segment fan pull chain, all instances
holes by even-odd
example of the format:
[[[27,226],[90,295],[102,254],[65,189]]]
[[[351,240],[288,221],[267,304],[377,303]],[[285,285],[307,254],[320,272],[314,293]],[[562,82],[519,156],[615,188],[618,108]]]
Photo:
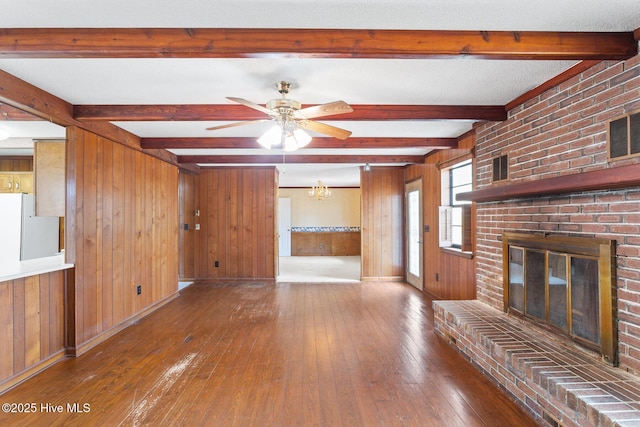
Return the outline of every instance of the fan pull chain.
[[[286,153],[284,149],[282,151],[282,173],[284,174],[286,173],[285,162],[285,153]]]

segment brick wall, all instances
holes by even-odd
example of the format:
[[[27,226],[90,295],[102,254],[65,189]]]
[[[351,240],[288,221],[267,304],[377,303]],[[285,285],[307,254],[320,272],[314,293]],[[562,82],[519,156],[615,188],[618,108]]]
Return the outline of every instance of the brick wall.
[[[476,151],[477,189],[493,185],[491,181],[491,159],[508,153],[510,182],[534,181],[540,179],[616,167],[640,162],[640,157],[612,162],[607,162],[607,119],[640,110],[640,55],[624,62],[604,61],[562,84],[511,110],[506,122],[488,123],[477,128]],[[630,371],[640,375],[640,187],[622,190],[586,192],[557,196],[477,204],[477,237],[476,258],[478,299],[496,308],[502,308],[502,250],[499,238],[503,231],[527,231],[600,237],[617,240],[618,305],[620,365]]]

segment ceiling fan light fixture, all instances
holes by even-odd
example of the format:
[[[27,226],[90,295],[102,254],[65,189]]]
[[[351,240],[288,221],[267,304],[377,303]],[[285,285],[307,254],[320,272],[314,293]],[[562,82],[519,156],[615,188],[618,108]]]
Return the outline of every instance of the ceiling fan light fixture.
[[[301,148],[306,146],[311,142],[312,138],[312,137],[303,130],[298,128],[293,133],[293,135],[296,141],[298,148]]]
[[[287,133],[287,136],[285,137],[283,149],[288,152],[294,151],[307,145],[312,140],[311,136],[301,129],[297,129],[292,133]]]
[[[299,148],[298,147],[294,138],[290,137],[286,137],[285,140],[283,149],[287,152],[291,152],[295,151]]]
[[[264,147],[269,149],[275,146],[281,146],[289,151],[306,146],[311,141],[311,137],[302,130],[303,129],[341,139],[347,139],[352,132],[312,120],[318,117],[330,116],[352,112],[353,108],[343,101],[338,101],[302,108],[302,104],[286,97],[292,84],[286,81],[281,81],[275,84],[282,98],[269,100],[265,106],[240,98],[227,97],[227,99],[266,114],[268,118],[231,123],[205,128],[209,130],[215,130],[261,122],[271,119],[277,122],[276,126],[263,134],[257,141]],[[287,143],[287,138],[294,138],[295,141]]]
[[[260,137],[256,141],[265,148],[270,149],[274,146],[280,145],[281,141],[281,137],[282,131],[279,125],[275,125],[267,131]]]
[[[308,145],[312,138],[312,137],[299,127],[292,132],[289,130],[285,130],[286,134],[283,147],[284,151],[291,152]],[[265,148],[269,149],[280,146],[282,143],[282,127],[278,125],[275,125],[263,134],[257,141],[261,145]]]

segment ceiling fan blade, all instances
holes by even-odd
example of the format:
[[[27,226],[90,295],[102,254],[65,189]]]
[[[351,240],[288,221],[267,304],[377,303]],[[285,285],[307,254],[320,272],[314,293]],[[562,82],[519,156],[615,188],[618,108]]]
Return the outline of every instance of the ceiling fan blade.
[[[295,118],[307,119],[326,116],[348,113],[353,111],[352,107],[343,101],[334,102],[308,107],[298,110],[293,114]]]
[[[302,128],[331,136],[340,139],[346,139],[350,136],[352,132],[344,129],[338,128],[333,126],[318,122],[309,120],[296,120],[298,126]]]
[[[247,121],[231,123],[223,125],[206,128],[206,130],[215,130],[234,127],[252,124],[259,123],[271,120],[269,119],[263,119],[259,120]]]
[[[241,98],[232,97],[228,97],[226,98],[230,100],[246,106],[253,109],[260,111],[272,117],[276,117],[278,113],[274,111],[266,108],[266,107]]]

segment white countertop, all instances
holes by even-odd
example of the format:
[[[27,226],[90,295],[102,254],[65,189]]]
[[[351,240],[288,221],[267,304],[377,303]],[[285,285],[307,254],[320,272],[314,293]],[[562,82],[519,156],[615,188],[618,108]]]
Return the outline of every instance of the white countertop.
[[[65,257],[64,253],[62,253],[54,256],[18,262],[6,263],[0,263],[0,282],[51,272],[65,269],[72,268],[74,264],[65,263]]]

